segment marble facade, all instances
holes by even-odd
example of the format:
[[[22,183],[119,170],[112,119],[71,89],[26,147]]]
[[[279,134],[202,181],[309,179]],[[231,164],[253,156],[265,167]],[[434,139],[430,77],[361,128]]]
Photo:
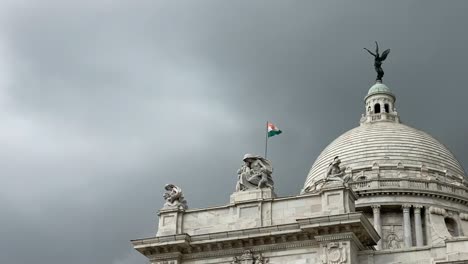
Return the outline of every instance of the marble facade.
[[[279,198],[275,197],[271,189],[248,190],[234,193],[230,204],[214,208],[185,210],[180,208],[160,211],[157,237],[132,241],[135,248],[149,258],[150,262],[155,264],[172,263],[290,263],[325,263],[330,264],[357,263],[359,251],[371,248],[380,238],[369,220],[361,212],[356,212],[354,207],[356,195],[351,189],[340,186],[332,186],[313,194]],[[241,261],[243,254],[245,259]]]
[[[279,198],[271,188],[238,188],[229,198],[229,204],[209,208],[189,209],[184,206],[165,206],[159,212],[159,220],[156,236],[132,241],[134,248],[147,257],[151,264],[203,264],[207,263],[276,264],[430,264],[449,264],[468,263],[468,178],[462,166],[445,146],[426,133],[402,124],[395,106],[396,98],[384,84],[377,82],[369,91],[365,98],[365,112],[361,118],[360,126],[345,133],[324,149],[311,168],[300,195]],[[330,161],[340,157],[343,173],[349,181],[327,182]]]

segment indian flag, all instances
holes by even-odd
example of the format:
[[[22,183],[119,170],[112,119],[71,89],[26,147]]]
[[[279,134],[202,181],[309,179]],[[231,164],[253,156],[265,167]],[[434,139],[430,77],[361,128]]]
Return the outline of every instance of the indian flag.
[[[281,134],[282,132],[281,130],[276,127],[273,123],[268,122],[267,125],[267,133],[268,137],[270,137]]]

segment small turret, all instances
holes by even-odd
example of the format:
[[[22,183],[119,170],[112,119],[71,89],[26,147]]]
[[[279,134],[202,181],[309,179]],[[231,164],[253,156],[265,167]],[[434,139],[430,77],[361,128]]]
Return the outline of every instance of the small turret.
[[[401,123],[397,112],[395,106],[396,97],[390,90],[387,86],[380,81],[377,81],[369,90],[365,98],[365,112],[361,119],[361,124],[377,122],[384,121]]]

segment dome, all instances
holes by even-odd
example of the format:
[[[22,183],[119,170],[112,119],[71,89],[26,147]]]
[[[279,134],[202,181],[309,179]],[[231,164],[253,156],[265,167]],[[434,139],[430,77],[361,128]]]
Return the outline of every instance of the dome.
[[[389,88],[384,84],[380,82],[376,82],[369,90],[367,95],[370,96],[368,95],[379,93],[387,93],[392,94]]]
[[[381,177],[422,177],[421,171],[427,171],[426,176],[439,175],[457,181],[461,181],[465,174],[461,165],[454,156],[444,145],[428,134],[424,132],[398,122],[372,122],[366,123],[343,134],[326,147],[313,164],[305,182],[304,189],[311,186],[318,180],[326,176],[328,166],[335,156],[340,156],[342,166],[355,177],[355,175],[364,175],[377,166],[387,171],[381,173]]]

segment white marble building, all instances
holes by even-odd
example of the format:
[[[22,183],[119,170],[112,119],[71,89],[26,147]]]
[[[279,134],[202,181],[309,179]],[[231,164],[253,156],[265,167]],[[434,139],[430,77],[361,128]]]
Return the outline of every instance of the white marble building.
[[[172,206],[172,202],[159,211],[159,227],[155,237],[132,241],[134,248],[147,257],[152,264],[248,263],[295,264],[317,263],[328,264],[358,263],[363,264],[405,263],[409,264],[438,263],[468,263],[468,193],[467,176],[461,165],[450,151],[441,143],[426,133],[403,124],[395,108],[396,97],[385,84],[377,82],[369,91],[365,99],[365,113],[361,118],[359,127],[350,130],[339,137],[326,147],[314,163],[299,194],[288,197],[277,197],[271,188],[238,190],[231,195],[230,203],[223,206],[199,209],[187,209],[183,206]],[[329,164],[336,156],[340,156],[342,169],[350,180],[347,184],[329,181],[327,175]]]

